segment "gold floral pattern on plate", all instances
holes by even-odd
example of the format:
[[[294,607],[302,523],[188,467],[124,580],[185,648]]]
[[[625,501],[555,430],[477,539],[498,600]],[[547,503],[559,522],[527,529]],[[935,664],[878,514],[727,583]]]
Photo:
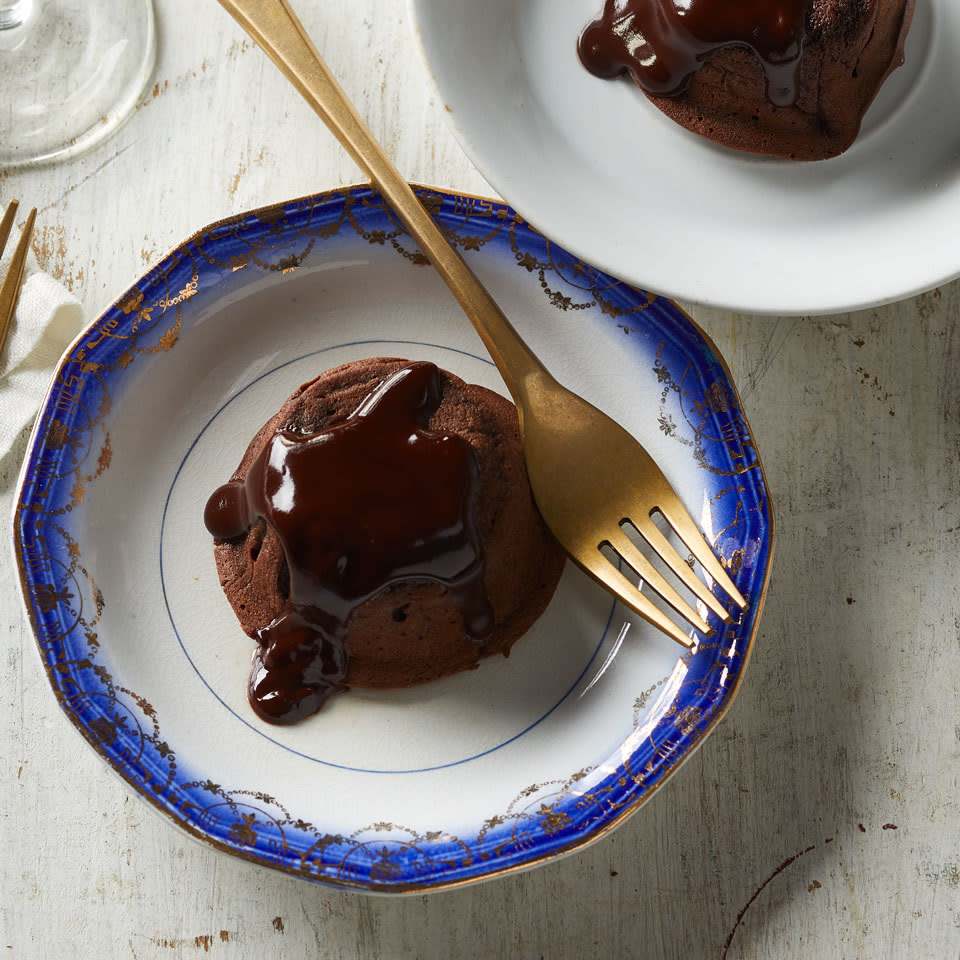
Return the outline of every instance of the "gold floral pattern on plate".
[[[125,602],[100,590],[79,522],[87,491],[112,469],[117,453],[110,426],[114,405],[140,364],[156,363],[189,338],[193,320],[235,274],[289,275],[318,260],[332,243],[361,243],[390,250],[416,268],[426,261],[379,196],[365,186],[292,201],[215,223],[181,244],[85,330],[60,364],[35,428],[20,484],[14,534],[21,586],[47,677],[63,709],[85,738],[134,789],[186,830],[228,852],[308,878],[348,887],[397,892],[443,888],[531,865],[597,838],[638,807],[714,725],[729,704],[742,675],[765,591],[772,541],[772,522],[760,460],[728,372],[706,337],[673,304],[620,283],[555,246],[502,203],[420,187],[418,193],[453,244],[466,254],[503,258],[559,313],[610,325],[626,334],[621,349],[637,349],[640,361],[648,357],[661,388],[659,429],[670,441],[689,447],[709,489],[714,538],[726,564],[753,601],[747,615],[678,664],[672,674],[634,695],[633,730],[612,757],[560,777],[530,784],[468,830],[422,829],[382,819],[348,831],[314,823],[258,785],[222,785],[192,771],[183,747],[163,736],[164,719],[148,701],[114,674],[101,632],[104,606]]]

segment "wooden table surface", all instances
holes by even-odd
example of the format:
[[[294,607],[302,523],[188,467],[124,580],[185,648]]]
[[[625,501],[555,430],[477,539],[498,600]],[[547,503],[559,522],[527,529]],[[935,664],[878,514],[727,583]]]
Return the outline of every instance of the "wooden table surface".
[[[0,592],[4,677],[0,693],[1,956],[36,958],[322,957],[327,958],[450,957],[835,958],[955,958],[960,956],[960,830],[958,826],[960,620],[960,284],[954,283],[901,303],[832,317],[759,317],[689,308],[729,361],[763,457],[779,523],[773,576],[751,664],[737,701],[712,736],[666,787],[623,826],[584,851],[525,873],[443,894],[392,900],[333,891],[257,868],[202,847],[148,810],[83,743],[56,706],[19,605],[9,547],[0,550]],[[36,257],[96,314],[173,246],[204,224],[237,211],[362,180],[358,171],[272,66],[213,1],[158,0],[159,56],[154,78],[131,120],[112,139],[78,160],[26,172],[0,171],[0,202],[15,196],[39,209]],[[419,57],[407,9],[397,0],[298,0],[303,21],[372,128],[411,180],[483,194],[493,193],[460,150]],[[24,436],[0,466],[0,512],[4,542]],[[83,788],[61,792],[64,780]]]

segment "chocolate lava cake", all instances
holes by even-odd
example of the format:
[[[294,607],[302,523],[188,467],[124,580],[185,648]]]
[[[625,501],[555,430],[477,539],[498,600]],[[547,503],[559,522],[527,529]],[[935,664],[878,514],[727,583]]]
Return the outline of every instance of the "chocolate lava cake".
[[[255,712],[270,723],[292,723],[317,711],[330,694],[346,687],[395,688],[428,682],[476,666],[481,658],[508,651],[546,608],[561,574],[565,556],[536,511],[526,474],[516,409],[502,396],[427,364],[379,357],[338,366],[299,388],[253,438],[232,478],[211,495],[205,513],[221,584],[245,633],[258,640],[248,691]]]
[[[606,0],[602,14],[582,31],[578,47],[581,60],[591,73],[608,79],[628,72],[655,106],[680,125],[727,147],[794,160],[820,160],[843,153],[857,137],[863,116],[888,74],[903,62],[904,43],[913,12],[914,0],[627,0]]]

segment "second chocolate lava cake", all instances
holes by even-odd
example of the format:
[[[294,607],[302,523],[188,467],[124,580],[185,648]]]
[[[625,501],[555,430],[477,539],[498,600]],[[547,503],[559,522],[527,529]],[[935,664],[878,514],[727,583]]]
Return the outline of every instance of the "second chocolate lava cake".
[[[584,29],[579,46],[580,58],[589,71],[608,79],[627,71],[661,111],[685,128],[731,148],[797,160],[826,159],[847,150],[857,136],[863,116],[888,74],[903,62],[903,48],[915,0],[693,0],[607,0],[602,15]]]

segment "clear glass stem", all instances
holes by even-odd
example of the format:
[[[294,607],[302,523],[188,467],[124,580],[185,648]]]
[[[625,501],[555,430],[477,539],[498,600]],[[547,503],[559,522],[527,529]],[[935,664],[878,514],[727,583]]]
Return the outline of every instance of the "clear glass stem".
[[[34,0],[18,0],[18,2],[10,3],[0,3],[0,30],[12,29],[21,26],[30,17],[34,4]]]
[[[152,73],[155,56],[155,24],[152,0],[0,0],[0,170],[62,159],[82,153],[113,133],[132,112]]]

